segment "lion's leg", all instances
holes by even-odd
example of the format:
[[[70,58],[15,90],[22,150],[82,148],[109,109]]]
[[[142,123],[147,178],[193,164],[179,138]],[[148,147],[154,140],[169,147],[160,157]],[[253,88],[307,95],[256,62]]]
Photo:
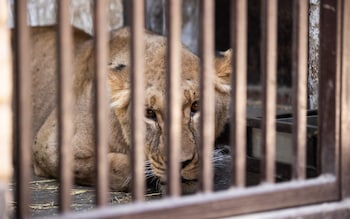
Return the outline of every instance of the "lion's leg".
[[[117,191],[128,191],[130,187],[131,177],[130,167],[129,160],[129,156],[125,154],[117,153],[108,153],[109,172],[110,184],[110,188]],[[95,157],[87,157],[85,158],[76,158],[74,161],[75,165],[74,172],[75,178],[77,183],[86,185],[90,185],[94,184],[95,180]]]
[[[35,138],[33,146],[33,162],[34,172],[37,176],[50,177],[58,177],[57,168],[58,164],[57,137],[57,130],[55,118],[56,114],[56,109],[50,115],[42,126],[39,130]]]
[[[36,175],[46,177],[58,177],[58,155],[57,132],[56,110],[54,110],[50,115],[38,132],[33,145],[34,171]],[[74,176],[77,182],[81,184],[90,185],[94,183],[95,173],[95,163],[92,134],[90,130],[85,127],[78,127],[76,132],[72,140],[72,145],[74,157]],[[130,186],[130,171],[129,156],[121,153],[114,153],[110,152],[108,156],[110,180],[110,186],[113,190],[122,191],[128,190]]]
[[[122,191],[126,191],[130,190],[131,186],[131,171],[129,159],[129,155],[118,153],[109,153],[108,156],[110,167],[110,187],[115,190]]]

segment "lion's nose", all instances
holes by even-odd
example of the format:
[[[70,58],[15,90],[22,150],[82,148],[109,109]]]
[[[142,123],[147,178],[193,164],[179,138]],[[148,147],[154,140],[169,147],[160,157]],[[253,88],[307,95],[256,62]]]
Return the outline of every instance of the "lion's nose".
[[[186,160],[181,162],[181,168],[183,169],[187,167],[192,161],[193,163],[193,161],[195,158],[195,154],[193,154],[191,159]]]

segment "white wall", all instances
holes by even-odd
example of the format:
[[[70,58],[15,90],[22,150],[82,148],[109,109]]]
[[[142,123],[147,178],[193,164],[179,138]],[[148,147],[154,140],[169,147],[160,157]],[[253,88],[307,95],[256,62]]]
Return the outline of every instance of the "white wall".
[[[56,11],[55,0],[28,0],[28,18],[30,26],[42,26],[55,24],[56,20]],[[92,0],[71,0],[72,16],[71,21],[74,26],[84,30],[86,32],[91,34],[93,25],[92,18]],[[110,29],[116,29],[122,26],[124,22],[123,17],[123,9],[122,0],[110,0],[109,15]],[[8,0],[10,6],[9,15],[10,16],[9,25],[13,28],[13,14],[14,0]]]

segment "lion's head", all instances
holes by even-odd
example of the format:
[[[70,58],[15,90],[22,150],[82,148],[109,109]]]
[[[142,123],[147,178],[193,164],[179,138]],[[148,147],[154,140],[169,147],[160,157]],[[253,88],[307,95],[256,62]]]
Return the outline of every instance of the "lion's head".
[[[145,147],[146,159],[154,175],[159,178],[161,184],[166,184],[165,126],[164,125],[165,120],[166,84],[165,80],[166,74],[166,38],[149,34],[145,34],[145,41],[145,105],[146,143]],[[197,187],[198,170],[199,160],[198,151],[199,119],[200,115],[199,108],[200,101],[199,96],[199,58],[184,47],[181,49],[182,65],[181,87],[182,99],[182,111],[181,164],[182,189],[183,193],[187,193],[195,191]],[[122,127],[122,130],[125,141],[130,145],[130,87],[129,74],[130,70],[129,53],[129,33],[127,29],[117,31],[118,36],[114,36],[111,42],[111,53],[109,80],[111,96],[111,105]],[[226,120],[229,101],[230,88],[229,81],[231,69],[230,64],[231,52],[227,51],[215,59],[215,107],[216,111],[215,126],[215,136],[217,137],[222,131]]]

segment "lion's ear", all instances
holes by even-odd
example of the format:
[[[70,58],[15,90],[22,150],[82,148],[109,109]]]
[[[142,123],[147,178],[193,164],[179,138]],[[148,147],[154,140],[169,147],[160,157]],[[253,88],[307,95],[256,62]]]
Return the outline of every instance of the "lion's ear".
[[[110,65],[109,67],[110,69],[108,75],[108,81],[111,98],[111,107],[120,109],[125,107],[128,105],[130,97],[130,87],[129,76],[128,71],[126,65],[122,64],[118,64],[120,65],[114,66]]]
[[[231,62],[232,50],[230,49],[224,52],[221,52],[216,56],[215,61],[215,66],[216,76],[215,83],[215,87],[218,91],[226,93],[230,92],[231,87],[230,86],[230,78],[232,70],[231,66]]]

